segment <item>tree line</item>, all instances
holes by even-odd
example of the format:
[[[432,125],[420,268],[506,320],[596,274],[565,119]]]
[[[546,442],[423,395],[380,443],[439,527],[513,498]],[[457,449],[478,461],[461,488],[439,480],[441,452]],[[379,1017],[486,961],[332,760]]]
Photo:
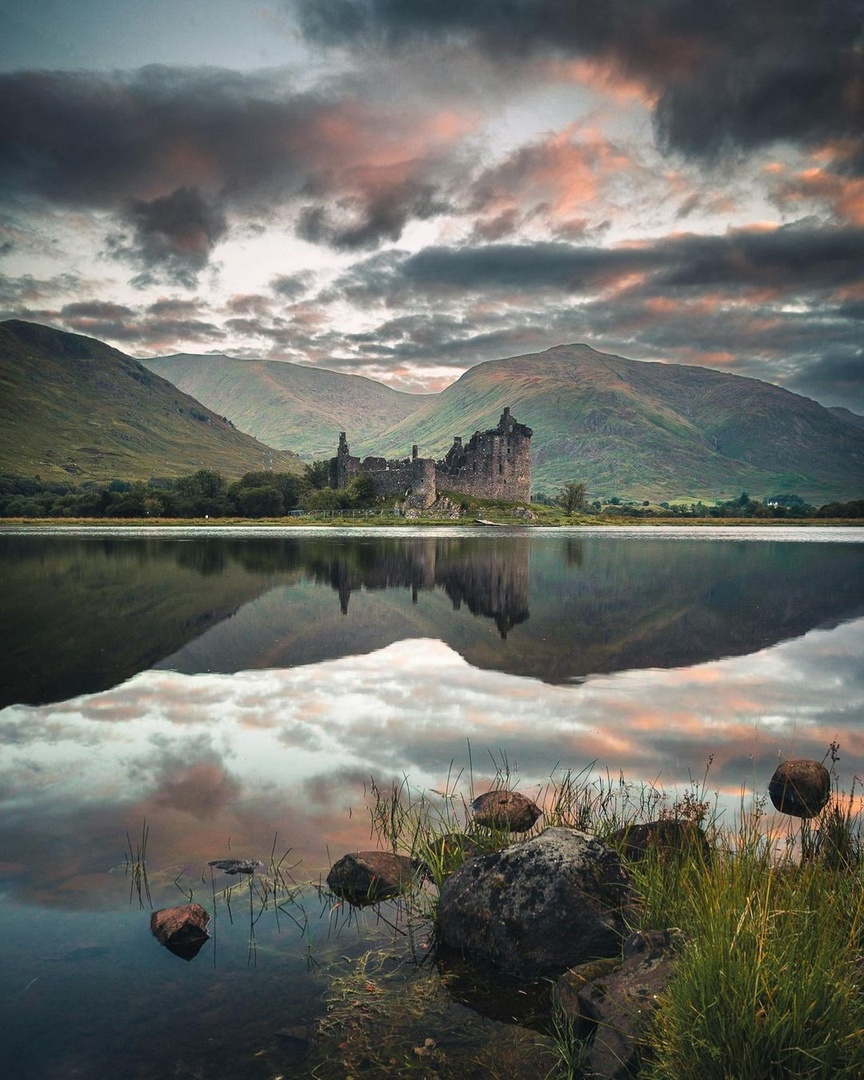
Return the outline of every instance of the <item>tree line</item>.
[[[0,474],[0,518],[177,518],[230,517],[251,518],[280,517],[295,511],[311,512],[362,509],[377,505],[372,477],[358,473],[343,490],[329,487],[329,462],[321,461],[306,465],[301,475],[257,470],[245,474],[238,480],[229,483],[218,471],[203,469],[187,476],[136,481],[117,480],[74,483]],[[584,482],[567,483],[554,498],[538,494],[536,502],[560,508],[565,514],[598,514],[637,517],[671,516],[697,518],[864,518],[864,499],[813,506],[797,495],[775,495],[759,501],[744,493],[729,501],[655,504],[612,497],[606,502],[589,502]]]
[[[605,502],[588,500],[585,483],[572,481],[563,486],[554,498],[542,495],[537,496],[537,502],[560,508],[568,515],[601,513],[605,515],[639,517],[740,518],[787,518],[791,519],[812,518],[864,518],[864,499],[843,502],[837,501],[817,506],[807,503],[801,496],[794,494],[782,494],[770,496],[762,500],[751,498],[746,491],[737,498],[706,503],[700,500],[689,504],[663,502],[653,505],[647,500],[639,502],[614,496]]]
[[[373,482],[366,474],[354,477],[345,489],[336,490],[329,488],[328,462],[317,462],[305,467],[301,475],[265,471],[249,472],[231,483],[215,470],[201,469],[190,475],[176,478],[152,478],[147,481],[112,480],[107,482],[85,481],[79,484],[0,474],[0,516],[34,518],[178,518],[229,517],[258,518],[283,516],[295,510],[308,511],[354,509],[372,506],[375,501]]]

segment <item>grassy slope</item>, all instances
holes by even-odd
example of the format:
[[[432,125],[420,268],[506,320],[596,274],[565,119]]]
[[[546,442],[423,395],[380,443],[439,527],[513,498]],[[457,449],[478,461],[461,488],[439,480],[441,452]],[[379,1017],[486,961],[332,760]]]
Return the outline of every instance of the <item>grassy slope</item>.
[[[431,395],[404,394],[364,377],[277,361],[245,360],[222,356],[178,355],[142,360],[143,365],[216,411],[230,418],[237,427],[274,447],[289,448],[309,458],[329,458],[335,453],[340,431],[384,430],[429,402]]]
[[[275,451],[243,433],[128,356],[96,340],[24,322],[10,321],[0,324],[0,471],[52,479],[132,479],[189,474],[200,468],[216,469],[231,478],[261,467],[264,460],[274,469],[298,473],[302,466],[295,454]]]
[[[533,428],[534,488],[553,491],[570,479],[585,479],[591,495],[661,499],[733,496],[744,490],[762,496],[791,490],[818,502],[837,497],[851,498],[864,489],[864,440],[859,430],[816,403],[766,383],[701,368],[643,363],[595,352],[587,346],[560,346],[544,353],[489,362],[476,367],[409,418],[379,437],[349,438],[353,452],[403,455],[413,441],[419,444],[421,454],[435,456],[446,451],[454,435],[494,426],[504,406],[509,405],[517,419]]]
[[[168,537],[158,542],[125,540],[107,550],[87,540],[66,537],[61,545],[43,536],[0,537],[4,604],[0,610],[0,633],[6,646],[0,658],[0,707],[15,702],[53,701],[109,688],[162,660],[274,586],[294,580],[294,572],[286,558],[284,569],[257,568],[244,562],[242,544],[220,541],[219,551]],[[209,554],[218,562],[219,573],[214,574],[203,560]],[[35,656],[52,658],[50,664],[34,663]],[[34,653],[32,643],[39,642],[39,654]]]

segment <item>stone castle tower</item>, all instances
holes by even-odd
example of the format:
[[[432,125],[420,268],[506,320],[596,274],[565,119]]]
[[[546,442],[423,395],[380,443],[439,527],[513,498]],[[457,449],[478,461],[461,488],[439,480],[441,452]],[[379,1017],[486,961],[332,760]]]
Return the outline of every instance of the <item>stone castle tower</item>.
[[[498,499],[517,502],[529,502],[531,493],[531,446],[532,429],[515,421],[508,406],[503,412],[497,427],[483,432],[476,431],[464,447],[461,438],[457,437],[444,459],[436,465],[436,479],[439,490],[457,491],[483,498]]]
[[[372,457],[362,459],[351,455],[345,433],[341,433],[336,457],[330,460],[330,485],[335,488],[345,487],[353,476],[361,472],[372,476],[377,495],[395,495],[405,499],[410,507],[425,509],[435,502],[440,491],[459,492],[481,498],[498,499],[516,502],[529,502],[531,493],[531,429],[512,418],[509,407],[504,409],[497,427],[481,432],[476,430],[466,445],[458,435],[444,459],[440,461],[419,457],[417,445],[413,446],[411,459],[394,460]]]

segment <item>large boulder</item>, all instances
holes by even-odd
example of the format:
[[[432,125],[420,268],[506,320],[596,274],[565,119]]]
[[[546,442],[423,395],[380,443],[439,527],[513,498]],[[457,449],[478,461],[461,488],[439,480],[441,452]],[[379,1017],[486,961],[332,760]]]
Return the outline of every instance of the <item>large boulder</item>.
[[[565,973],[558,981],[553,992],[553,1000],[561,1011],[580,1026],[586,1022],[594,1025],[594,1037],[587,1052],[585,1066],[589,1075],[600,1080],[619,1080],[636,1075],[644,1053],[644,1040],[652,1017],[673,972],[675,956],[686,942],[683,932],[673,927],[666,930],[638,931],[628,937],[623,947],[623,962],[613,971],[601,971],[598,963],[582,965]]]
[[[826,805],[830,796],[830,776],[826,768],[819,761],[800,759],[783,761],[776,769],[769,783],[769,795],[775,808],[782,813],[803,818],[815,817]]]
[[[439,899],[437,928],[439,941],[445,946],[460,949],[523,979],[557,975],[576,964],[619,953],[625,928],[624,919],[630,900],[630,876],[617,852],[597,838],[570,828],[550,827],[537,836],[509,846],[500,851],[469,859],[444,882]]]
[[[354,904],[374,903],[406,892],[415,882],[420,872],[416,863],[409,857],[384,851],[366,851],[345,855],[332,865],[327,877],[327,885],[332,892]]]

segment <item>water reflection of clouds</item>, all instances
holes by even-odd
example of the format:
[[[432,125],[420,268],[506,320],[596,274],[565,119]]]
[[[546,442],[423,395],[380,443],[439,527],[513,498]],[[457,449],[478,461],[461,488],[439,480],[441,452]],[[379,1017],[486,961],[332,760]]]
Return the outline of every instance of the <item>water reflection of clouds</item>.
[[[736,798],[743,786],[763,791],[778,756],[823,757],[832,739],[841,745],[841,775],[847,784],[855,773],[864,774],[864,670],[864,619],[747,655],[682,669],[630,671],[563,687],[473,667],[439,640],[405,640],[374,653],[291,669],[189,676],[163,671],[149,671],[106,693],[41,707],[12,706],[0,713],[6,763],[0,775],[0,847],[41,852],[30,885],[46,895],[53,879],[84,891],[96,853],[121,852],[123,834],[146,818],[160,834],[163,858],[178,864],[223,855],[227,836],[259,853],[277,830],[314,868],[326,863],[326,852],[369,843],[362,785],[371,775],[383,783],[406,774],[416,788],[440,788],[450,768],[467,768],[469,739],[478,788],[491,773],[491,755],[514,766],[525,791],[544,782],[555,765],[577,771],[595,761],[597,770],[680,788],[714,756],[708,788]]]

